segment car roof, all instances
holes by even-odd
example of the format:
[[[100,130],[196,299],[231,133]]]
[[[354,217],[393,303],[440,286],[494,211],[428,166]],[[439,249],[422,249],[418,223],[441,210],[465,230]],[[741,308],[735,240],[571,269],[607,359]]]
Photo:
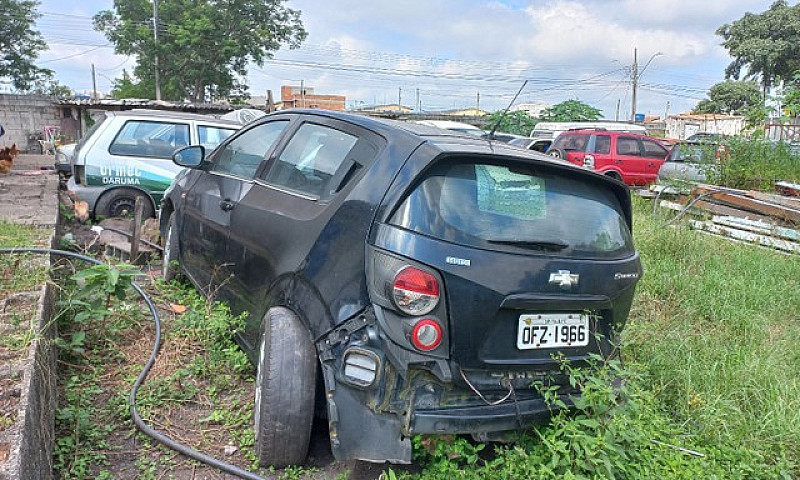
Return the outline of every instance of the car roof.
[[[473,125],[465,123],[446,120],[421,120],[413,122],[415,123],[444,129],[460,129],[477,130],[481,130],[481,129]]]
[[[549,163],[585,174],[594,175],[608,179],[607,177],[560,159],[538,152],[528,150],[496,140],[492,140],[474,135],[434,127],[414,122],[407,122],[368,116],[361,114],[325,110],[307,109],[291,109],[279,111],[261,118],[258,122],[265,121],[274,115],[285,114],[294,114],[306,116],[318,116],[336,119],[359,126],[377,133],[390,141],[399,141],[401,136],[406,140],[412,140],[423,141],[444,153],[459,153],[481,155],[496,155],[530,159],[539,162]]]
[[[201,121],[240,128],[242,125],[237,122],[226,120],[222,120],[211,116],[193,113],[160,110],[142,109],[133,109],[124,111],[106,112],[111,116],[129,117],[150,118],[181,120],[190,120]]]
[[[629,136],[642,137],[650,139],[659,140],[659,139],[646,134],[635,132],[590,128],[586,129],[577,129],[565,131],[561,134],[562,136],[578,134],[604,134],[620,136],[623,135]]]

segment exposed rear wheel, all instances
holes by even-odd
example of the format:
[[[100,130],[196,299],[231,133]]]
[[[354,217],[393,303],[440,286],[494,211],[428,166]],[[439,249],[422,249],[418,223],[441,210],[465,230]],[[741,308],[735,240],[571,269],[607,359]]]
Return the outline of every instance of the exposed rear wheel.
[[[623,181],[621,176],[618,172],[612,171],[610,171],[604,174],[607,176],[613,178],[621,182]]]
[[[143,218],[149,218],[154,216],[154,210],[150,199],[143,193],[137,190],[129,188],[114,188],[101,196],[95,207],[95,216],[100,216],[108,218],[113,217],[129,217],[134,215],[134,210],[136,199],[141,198],[144,204],[143,213]]]
[[[164,280],[169,282],[175,279],[179,276],[180,270],[178,263],[178,238],[176,233],[175,220],[175,214],[171,213],[168,220],[168,225],[166,235],[164,239],[164,249],[162,257],[162,275]]]
[[[284,467],[288,465],[302,464],[306,460],[314,414],[317,358],[314,346],[308,331],[292,311],[282,307],[276,307],[269,310],[263,319],[255,397],[255,421],[256,453],[262,466]]]

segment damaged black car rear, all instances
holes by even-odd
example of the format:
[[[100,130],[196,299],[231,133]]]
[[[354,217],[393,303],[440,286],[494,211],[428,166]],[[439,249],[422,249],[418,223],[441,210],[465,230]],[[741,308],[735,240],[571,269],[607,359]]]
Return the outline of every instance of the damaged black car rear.
[[[255,413],[256,448],[261,464],[281,466],[303,462],[315,413],[327,418],[333,452],[337,459],[410,462],[412,435],[462,433],[488,440],[548,418],[551,412],[533,385],[536,381],[563,383],[563,399],[576,395],[559,370],[559,357],[580,365],[593,355],[612,356],[630,309],[642,266],[632,241],[630,196],[624,184],[554,159],[494,142],[428,127],[321,111],[290,111],[265,117],[235,134],[207,157],[201,146],[176,151],[175,162],[191,168],[179,176],[165,196],[161,216],[167,278],[183,272],[202,292],[228,302],[235,313],[248,312],[247,326],[236,338],[258,368]]]

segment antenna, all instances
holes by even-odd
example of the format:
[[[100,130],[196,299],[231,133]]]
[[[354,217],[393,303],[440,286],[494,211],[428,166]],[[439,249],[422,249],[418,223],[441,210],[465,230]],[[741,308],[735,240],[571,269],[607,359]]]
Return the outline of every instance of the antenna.
[[[490,132],[488,136],[488,140],[493,140],[496,130],[499,126],[505,116],[520,94],[527,84],[529,80],[525,80],[520,88],[509,104],[505,109],[496,122]]]

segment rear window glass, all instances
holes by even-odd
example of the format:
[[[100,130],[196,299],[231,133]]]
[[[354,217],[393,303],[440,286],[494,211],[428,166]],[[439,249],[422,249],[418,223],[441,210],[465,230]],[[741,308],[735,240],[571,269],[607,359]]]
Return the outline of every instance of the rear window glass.
[[[610,189],[544,170],[535,170],[528,166],[514,166],[477,163],[454,163],[446,162],[435,167],[401,204],[391,219],[391,224],[453,243],[489,249],[550,254],[586,258],[619,258],[630,255],[633,251],[630,233],[620,209],[619,202]]]
[[[176,149],[190,144],[189,124],[131,120],[126,122],[110,146],[108,151],[113,155],[170,158]]]
[[[553,149],[561,149],[567,151],[585,151],[590,137],[588,134],[561,134],[555,141],[552,146]]]

